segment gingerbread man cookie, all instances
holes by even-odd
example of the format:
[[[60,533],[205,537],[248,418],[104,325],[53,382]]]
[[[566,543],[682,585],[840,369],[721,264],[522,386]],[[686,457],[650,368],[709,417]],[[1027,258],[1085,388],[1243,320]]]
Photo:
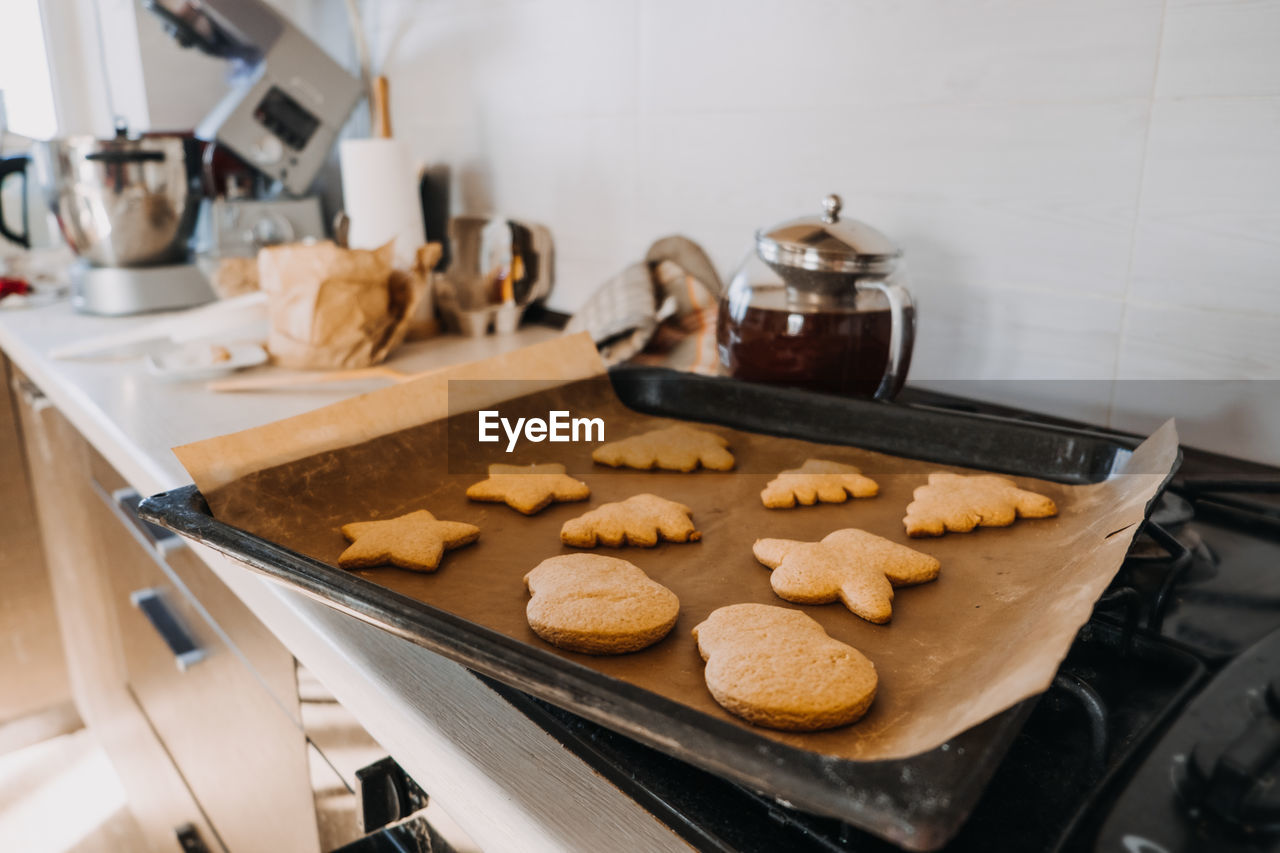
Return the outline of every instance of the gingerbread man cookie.
[[[781,539],[760,539],[752,546],[756,559],[773,570],[770,580],[774,592],[785,600],[802,604],[821,604],[840,600],[855,614],[873,623],[887,623],[892,615],[893,588],[933,581],[939,573],[940,563],[933,557],[862,530],[845,528],[829,534],[818,543]]]

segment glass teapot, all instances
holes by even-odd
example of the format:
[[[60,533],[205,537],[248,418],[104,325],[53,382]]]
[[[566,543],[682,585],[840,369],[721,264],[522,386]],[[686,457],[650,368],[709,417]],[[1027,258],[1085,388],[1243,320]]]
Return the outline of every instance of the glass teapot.
[[[796,219],[756,233],[754,249],[734,274],[719,304],[716,346],[721,364],[732,376],[750,381],[788,385],[842,394],[889,399],[901,389],[908,371],[915,332],[915,309],[906,282],[901,250],[880,232],[863,223],[840,217],[841,199],[833,194],[824,199],[824,216]]]

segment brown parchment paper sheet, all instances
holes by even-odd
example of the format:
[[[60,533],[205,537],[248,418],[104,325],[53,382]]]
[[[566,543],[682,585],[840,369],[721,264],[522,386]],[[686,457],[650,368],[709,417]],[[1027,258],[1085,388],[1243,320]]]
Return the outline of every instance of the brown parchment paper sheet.
[[[205,487],[203,470],[188,466],[218,519],[331,564],[346,545],[338,529],[346,522],[391,517],[425,507],[440,518],[475,523],[483,531],[477,544],[447,554],[437,574],[418,574],[390,568],[361,571],[366,579],[794,747],[854,760],[903,758],[928,750],[1049,686],[1078,629],[1120,565],[1146,508],[1176,460],[1177,435],[1169,422],[1137,450],[1122,473],[1103,483],[1075,487],[1018,477],[1019,484],[1050,495],[1060,506],[1059,517],[932,539],[909,540],[900,521],[912,492],[933,470],[965,470],[871,452],[711,427],[729,439],[739,470],[727,473],[632,472],[592,465],[590,444],[521,444],[514,453],[477,441],[474,412],[366,438],[370,425],[350,425],[356,442],[301,456],[273,451],[264,456],[293,459]],[[678,594],[682,611],[673,633],[651,649],[610,659],[563,652],[542,642],[526,625],[523,575],[546,557],[577,551],[559,544],[561,523],[601,504],[650,491],[690,505],[703,538],[697,543],[596,550],[629,560]],[[799,608],[819,621],[831,636],[861,649],[876,665],[881,682],[871,712],[856,725],[826,732],[797,735],[749,727],[715,705],[703,682],[703,664],[689,631],[719,605],[753,602]],[[769,571],[754,559],[750,545],[761,536],[814,540],[842,527],[859,527],[938,557],[943,565],[937,582],[897,590],[891,624],[872,626],[837,603],[803,607],[778,600],[769,586]],[[490,462],[527,462],[560,461],[592,487],[591,501],[554,505],[527,518],[504,505],[469,502],[464,493]],[[774,473],[815,457],[856,464],[881,484],[879,497],[791,510],[766,510],[757,495]],[[501,404],[503,417],[543,415],[552,408],[604,418],[608,440],[672,423],[628,410],[618,402],[606,380],[576,381]],[[439,393],[439,384],[390,388],[364,407],[370,415],[422,393]],[[361,406],[344,404],[306,416],[310,423],[359,416]],[[288,430],[228,437],[243,444],[249,435],[285,443]],[[584,354],[568,343],[565,354]]]

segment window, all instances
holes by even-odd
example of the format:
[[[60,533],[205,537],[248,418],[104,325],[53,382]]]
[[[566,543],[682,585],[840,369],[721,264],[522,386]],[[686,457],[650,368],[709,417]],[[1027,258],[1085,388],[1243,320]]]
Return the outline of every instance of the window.
[[[39,0],[4,0],[4,25],[0,27],[0,84],[9,131],[32,138],[48,138],[57,135],[57,122],[46,50],[45,34],[41,19]]]

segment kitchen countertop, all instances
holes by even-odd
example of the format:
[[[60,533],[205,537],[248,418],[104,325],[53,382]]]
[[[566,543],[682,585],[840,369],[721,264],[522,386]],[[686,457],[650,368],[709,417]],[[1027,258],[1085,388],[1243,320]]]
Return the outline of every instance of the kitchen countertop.
[[[459,665],[277,585],[201,547],[199,555],[484,850],[603,850],[623,846],[647,851],[688,850],[687,843]],[[369,381],[287,391],[221,394],[206,391],[202,382],[169,382],[148,374],[140,357],[54,361],[46,354],[56,346],[138,326],[155,318],[98,318],[75,314],[66,302],[40,308],[0,310],[0,347],[82,434],[141,494],[148,495],[191,482],[170,447],[275,421],[382,386]],[[474,338],[448,336],[408,345],[397,352],[388,366],[411,373],[482,358],[555,336],[553,329],[529,326],[514,336]]]

